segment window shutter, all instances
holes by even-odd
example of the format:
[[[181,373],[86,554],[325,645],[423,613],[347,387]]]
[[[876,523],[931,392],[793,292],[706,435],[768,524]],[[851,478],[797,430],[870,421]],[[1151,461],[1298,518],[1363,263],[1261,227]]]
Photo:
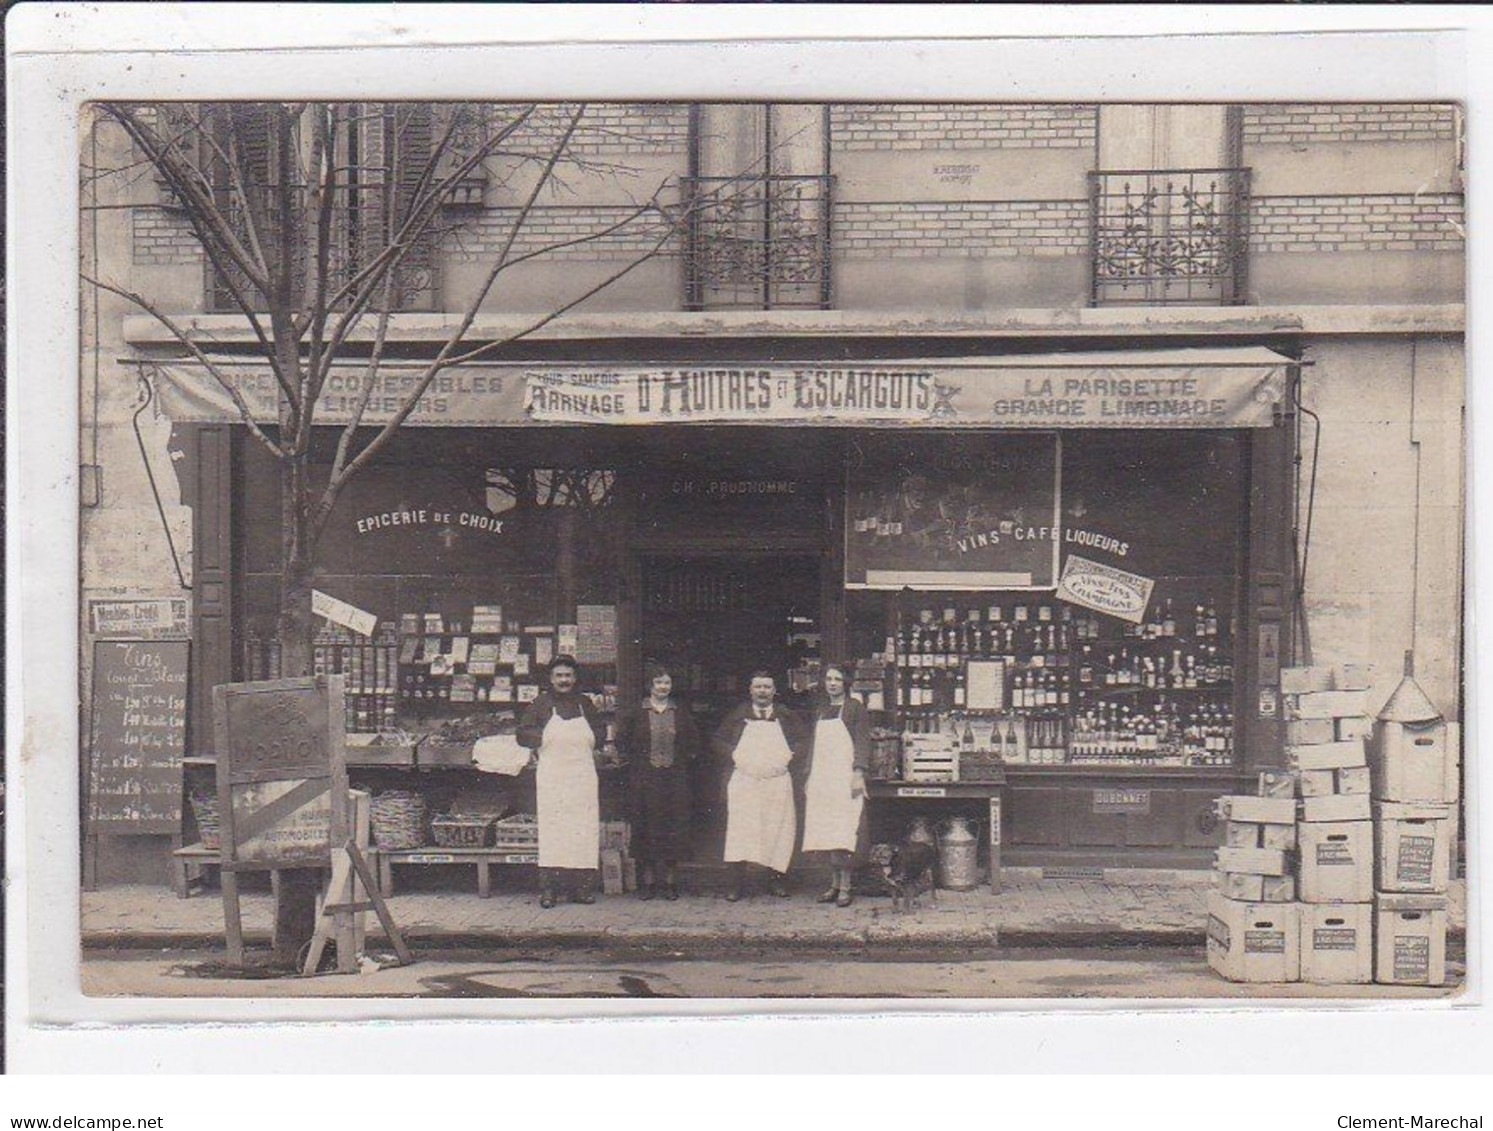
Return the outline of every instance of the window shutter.
[[[392,104],[384,113],[386,146],[392,172],[393,223],[388,227],[391,233],[401,227],[417,204],[422,176],[429,168],[433,155],[435,137],[433,108],[427,104]],[[436,238],[433,230],[440,217],[438,213],[406,256],[396,278],[396,303],[398,309],[428,309],[434,307],[436,294]]]

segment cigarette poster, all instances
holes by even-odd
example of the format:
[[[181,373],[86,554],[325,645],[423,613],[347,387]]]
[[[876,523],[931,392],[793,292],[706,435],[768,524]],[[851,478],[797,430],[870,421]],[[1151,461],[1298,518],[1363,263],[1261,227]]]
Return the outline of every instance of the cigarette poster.
[[[616,607],[612,605],[580,605],[577,609],[577,637],[575,657],[582,664],[609,664],[616,661],[618,646],[617,617]]]

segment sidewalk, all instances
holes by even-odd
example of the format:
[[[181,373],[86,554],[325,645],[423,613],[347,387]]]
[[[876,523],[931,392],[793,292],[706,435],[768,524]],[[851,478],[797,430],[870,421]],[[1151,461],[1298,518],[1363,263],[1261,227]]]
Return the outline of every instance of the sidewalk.
[[[678,902],[640,900],[634,895],[600,896],[595,905],[540,909],[535,892],[499,892],[483,900],[472,891],[406,892],[389,900],[396,922],[415,946],[459,948],[601,947],[675,952],[771,949],[852,951],[873,949],[1066,947],[1203,946],[1211,873],[1205,871],[1109,870],[1103,880],[1043,879],[1040,869],[1006,869],[1002,893],[938,891],[936,908],[925,895],[911,912],[893,913],[888,898],[861,898],[848,910],[814,902],[817,889],[800,885],[788,900],[759,894],[733,905],[714,892],[686,893]],[[222,902],[217,890],[180,900],[164,887],[130,886],[83,893],[82,937],[86,948],[190,948],[223,945]],[[268,942],[273,904],[268,894],[242,897],[247,942]],[[1465,923],[1465,881],[1452,883],[1450,927],[1460,937]],[[370,932],[377,933],[377,922],[369,915]]]

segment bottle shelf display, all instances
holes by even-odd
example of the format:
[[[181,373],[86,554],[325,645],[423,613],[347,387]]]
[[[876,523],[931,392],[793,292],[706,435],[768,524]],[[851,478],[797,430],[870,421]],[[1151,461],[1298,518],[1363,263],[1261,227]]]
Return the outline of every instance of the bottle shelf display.
[[[963,752],[1012,764],[1047,765],[1211,767],[1233,765],[1233,620],[1211,600],[1181,608],[1170,598],[1153,603],[1150,618],[1140,624],[1123,623],[1053,599],[1007,597],[975,606],[966,597],[899,613],[884,649],[887,671],[885,699],[905,735],[945,735],[957,741]]]

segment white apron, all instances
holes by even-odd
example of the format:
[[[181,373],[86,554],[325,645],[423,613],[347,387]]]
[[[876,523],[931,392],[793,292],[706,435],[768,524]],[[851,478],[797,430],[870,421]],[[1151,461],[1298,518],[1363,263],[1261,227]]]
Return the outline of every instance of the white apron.
[[[594,759],[594,734],[584,714],[566,721],[553,712],[544,730],[538,753],[537,781],[538,865],[544,868],[596,869],[599,865],[600,838],[598,777]]]
[[[728,814],[724,858],[727,863],[742,861],[760,864],[779,872],[787,871],[792,856],[796,832],[796,814],[791,777],[787,771],[793,754],[777,719],[748,719],[732,756],[734,768],[727,789]]]
[[[852,737],[841,717],[817,720],[811,767],[805,790],[806,807],[803,851],[855,850],[859,824],[864,803],[864,797],[852,797],[851,790],[854,751]]]

